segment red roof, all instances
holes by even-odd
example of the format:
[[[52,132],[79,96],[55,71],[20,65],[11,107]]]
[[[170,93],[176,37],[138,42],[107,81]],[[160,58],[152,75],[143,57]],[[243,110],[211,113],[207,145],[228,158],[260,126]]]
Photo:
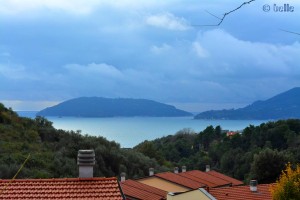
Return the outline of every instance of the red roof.
[[[122,190],[126,197],[126,199],[134,199],[153,200],[161,200],[166,199],[167,193],[167,191],[162,190],[145,184],[132,180],[127,180],[123,182],[121,182],[121,184]]]
[[[258,189],[257,192],[254,192],[250,191],[250,186],[236,186],[232,187],[214,188],[210,188],[209,193],[217,199],[220,200],[272,200],[271,194],[270,191],[271,184],[260,184],[262,185],[258,185]]]
[[[0,180],[0,199],[58,199],[63,200],[72,199],[76,200],[77,199],[112,200],[122,200],[123,198],[122,193],[116,178],[62,178],[58,179],[16,179],[12,181],[10,180]]]
[[[180,173],[179,175],[190,179],[204,184],[209,187],[217,187],[219,186],[215,183],[211,181],[206,179],[193,176],[191,174],[185,173]]]
[[[229,185],[231,185],[231,182],[228,181],[209,174],[208,173],[197,170],[193,170],[191,171],[183,172],[182,175],[187,174],[191,176],[195,177],[199,179],[208,181],[213,184],[210,184],[212,185],[206,184],[210,187],[219,187]]]
[[[178,174],[173,173],[169,172],[164,172],[166,173],[160,173],[153,175],[155,176],[169,181],[192,189],[196,189],[207,186],[201,182],[187,178]]]
[[[244,183],[243,182],[233,178],[220,173],[216,171],[212,170],[212,171],[205,172],[213,176],[217,177],[226,181],[230,181],[228,182],[232,183],[232,186],[244,185]]]
[[[227,132],[227,136],[232,136],[238,133],[233,131],[232,131],[228,131],[230,132]]]

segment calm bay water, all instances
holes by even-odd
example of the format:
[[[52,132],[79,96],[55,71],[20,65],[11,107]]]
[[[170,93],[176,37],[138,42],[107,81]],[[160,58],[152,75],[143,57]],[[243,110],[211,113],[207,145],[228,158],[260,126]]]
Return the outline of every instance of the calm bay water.
[[[67,117],[57,118],[59,117],[47,117],[47,119],[53,122],[53,126],[58,129],[69,130],[81,130],[82,134],[86,134],[96,136],[102,136],[112,141],[112,140],[120,143],[121,147],[132,147],[145,140],[151,140],[165,136],[174,134],[183,129],[188,128],[196,132],[200,132],[210,125],[215,126],[220,125],[223,130],[230,130],[234,131],[243,129],[250,125],[258,125],[267,121],[259,120],[194,120],[193,117],[132,117],[128,118],[124,117],[106,118],[89,118]],[[19,115],[29,117],[35,117],[35,112],[19,112]]]
[[[121,144],[121,147],[132,147],[145,140],[151,140],[172,134],[174,134],[178,131],[187,128],[197,132],[204,130],[207,126],[211,125],[215,126],[219,125],[226,130],[241,130],[250,125],[259,125],[265,121],[253,120],[195,120],[191,117],[144,117],[122,118],[78,118],[66,117],[62,118],[52,117],[47,118],[52,121],[55,128],[67,130],[81,130],[83,134],[87,134],[97,136],[103,136],[109,140],[113,140]]]

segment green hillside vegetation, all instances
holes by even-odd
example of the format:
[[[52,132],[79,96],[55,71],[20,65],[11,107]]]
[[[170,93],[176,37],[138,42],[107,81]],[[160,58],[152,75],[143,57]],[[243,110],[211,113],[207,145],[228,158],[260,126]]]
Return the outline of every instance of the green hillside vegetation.
[[[205,165],[210,165],[212,169],[216,170],[241,180],[257,179],[261,183],[268,183],[275,182],[284,168],[287,162],[296,163],[300,163],[300,120],[291,119],[287,120],[281,120],[274,122],[263,123],[259,126],[249,126],[243,130],[242,134],[237,134],[231,137],[227,137],[222,131],[220,126],[215,127],[210,126],[198,134],[188,129],[180,131],[176,135],[171,135],[151,141],[145,141],[134,148],[140,152],[152,158],[155,158],[161,165],[172,166],[187,166],[187,170],[196,169],[205,170]]]
[[[37,117],[33,119],[20,117],[13,111],[0,104],[0,179],[9,179],[13,177],[29,154],[32,155],[17,178],[41,178],[64,177],[78,177],[78,170],[76,162],[78,149],[94,149],[96,156],[96,165],[94,169],[94,175],[98,177],[118,176],[122,172],[126,172],[128,178],[134,178],[148,175],[148,169],[151,167],[155,168],[155,172],[167,171],[176,166],[180,167],[186,165],[188,170],[197,169],[204,170],[207,164],[211,165],[211,168],[241,180],[258,179],[259,183],[267,183],[274,182],[279,176],[286,163],[300,163],[300,120],[293,119],[264,123],[258,126],[247,126],[242,133],[228,138],[219,126],[209,126],[198,134],[189,129],[184,129],[175,134],[164,137],[151,141],[144,141],[132,149],[122,149],[118,143],[109,141],[102,137],[84,135],[79,131],[67,131],[55,129],[50,121],[42,117]]]
[[[94,168],[94,176],[100,177],[104,176],[108,177],[113,176],[117,176],[122,172],[126,172],[128,177],[140,177],[148,174],[149,167],[154,167],[158,170],[163,171],[167,169],[159,166],[155,160],[143,155],[144,154],[131,150],[121,149],[119,144],[109,141],[102,137],[98,137],[83,135],[78,131],[64,131],[53,128],[52,123],[43,117],[38,117],[34,119],[20,117],[10,109],[5,108],[0,102],[0,179],[9,179],[13,177],[28,155],[32,155],[17,178],[41,178],[64,177],[78,177],[77,158],[77,153],[79,149],[94,149],[96,156],[96,165]]]

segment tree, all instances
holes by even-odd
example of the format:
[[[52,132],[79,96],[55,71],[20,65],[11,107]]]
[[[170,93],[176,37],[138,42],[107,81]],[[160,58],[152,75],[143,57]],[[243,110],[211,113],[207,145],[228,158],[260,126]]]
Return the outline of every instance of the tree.
[[[150,158],[155,158],[161,165],[165,161],[160,151],[159,151],[155,148],[154,143],[147,140],[145,140],[145,141],[141,143],[137,146],[135,147],[135,151],[136,150],[142,153]]]
[[[286,168],[281,174],[279,179],[274,186],[271,187],[271,192],[273,200],[296,200],[300,199],[300,164],[297,165],[295,170],[293,170],[290,163],[286,164]]]
[[[279,177],[280,173],[284,168],[285,164],[289,161],[289,157],[282,152],[278,152],[277,150],[274,150],[267,148],[263,150],[260,153],[255,155],[254,158],[251,169],[252,176],[260,182],[258,183],[270,183],[275,182],[278,177]]]
[[[204,150],[208,150],[209,148],[210,143],[216,138],[215,130],[213,126],[207,126],[209,127],[205,127],[207,128],[201,132],[200,133],[198,136],[199,137],[198,141],[199,140],[201,145],[203,146]]]

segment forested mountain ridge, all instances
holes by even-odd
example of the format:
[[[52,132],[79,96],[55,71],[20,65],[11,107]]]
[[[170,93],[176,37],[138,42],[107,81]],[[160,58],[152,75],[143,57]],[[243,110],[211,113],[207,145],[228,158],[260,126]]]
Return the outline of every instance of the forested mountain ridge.
[[[81,97],[66,101],[52,107],[47,108],[37,113],[38,116],[64,116],[97,117],[132,117],[139,116],[162,117],[169,117],[188,116],[192,116],[192,114],[188,112],[178,109],[173,106],[157,102],[151,100],[141,99],[132,99],[120,98],[116,99],[97,97]]]
[[[240,109],[222,110],[216,110],[208,111],[198,114],[193,118],[198,119],[256,119],[260,120],[281,119],[297,118],[300,119],[300,87],[297,87],[277,95],[267,100],[263,101],[257,101],[252,104]]]
[[[70,131],[58,130],[53,127],[51,122],[41,116],[34,119],[20,117],[13,111],[5,107],[0,102],[0,179],[9,179],[13,177],[29,154],[31,155],[28,161],[17,178],[42,178],[65,177],[78,177],[77,158],[77,152],[81,149],[94,149],[96,157],[96,164],[94,168],[94,175],[98,177],[107,176],[105,177],[117,176],[122,172],[126,172],[127,177],[140,177],[148,174],[149,167],[154,167],[159,171],[163,171],[167,169],[158,165],[156,161],[145,156],[141,153],[128,149],[122,149],[119,144],[113,141],[111,142],[100,136],[99,137],[84,135],[79,131]]]

